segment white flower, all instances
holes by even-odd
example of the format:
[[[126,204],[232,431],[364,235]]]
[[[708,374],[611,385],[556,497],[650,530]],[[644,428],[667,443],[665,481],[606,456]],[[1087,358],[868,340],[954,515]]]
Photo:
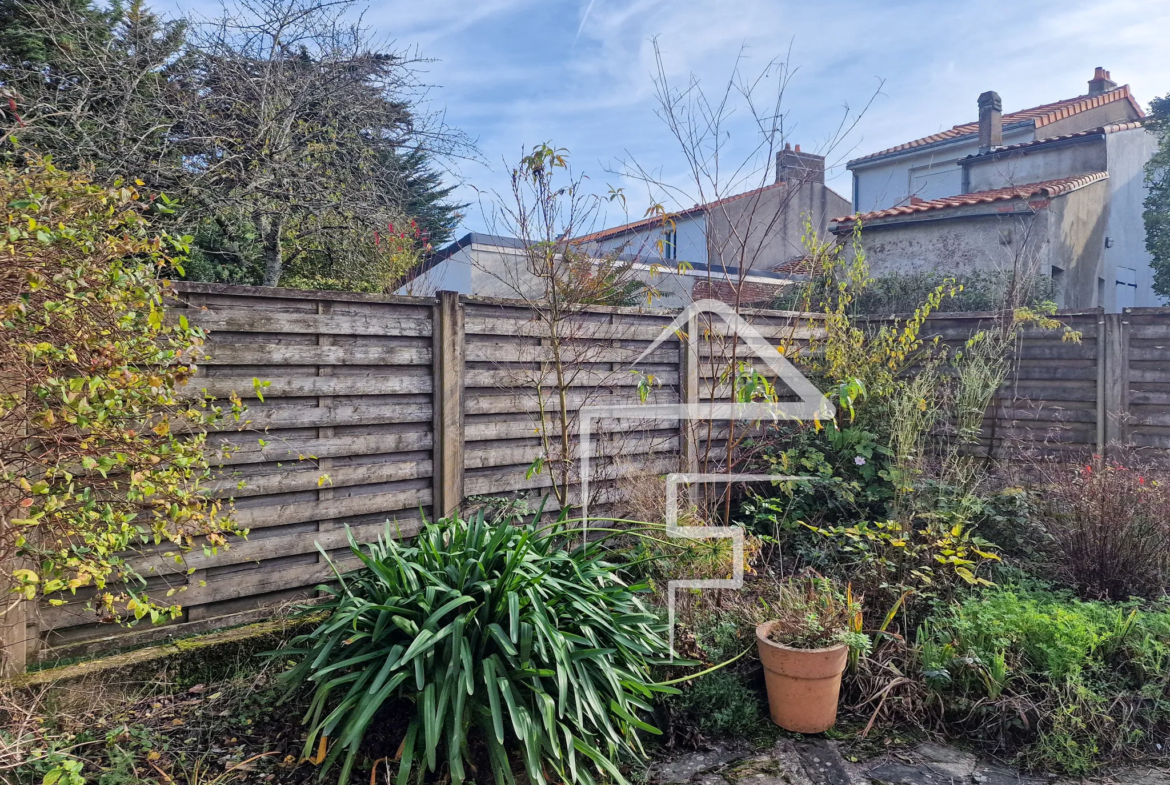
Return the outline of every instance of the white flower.
[[[866,459],[859,455],[854,458],[854,463],[858,466],[864,466],[866,463]]]

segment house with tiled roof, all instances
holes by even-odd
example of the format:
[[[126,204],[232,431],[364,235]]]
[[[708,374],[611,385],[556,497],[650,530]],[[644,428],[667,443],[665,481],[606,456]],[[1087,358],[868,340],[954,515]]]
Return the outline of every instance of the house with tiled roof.
[[[713,298],[734,304],[761,306],[769,304],[780,292],[809,278],[798,270],[805,254],[802,238],[805,217],[823,234],[831,218],[849,210],[849,201],[825,186],[825,158],[787,145],[775,158],[775,181],[764,186],[705,202],[673,213],[623,224],[573,238],[572,245],[599,264],[612,264],[616,260],[629,265],[630,274],[656,292],[654,307],[683,308],[696,299]],[[544,284],[529,272],[524,246],[518,239],[472,232],[424,260],[397,292],[401,294],[427,294],[443,289],[484,296],[531,297],[543,292]]]
[[[1144,166],[1157,149],[1156,140],[1142,125],[1143,113],[1127,86],[1117,87],[1106,70],[1097,68],[1087,95],[1004,115],[1000,96],[992,91],[979,96],[979,120],[850,161],[854,177],[854,214],[836,219],[830,229],[842,239],[853,232],[858,221],[872,275],[926,271],[961,275],[996,272],[1049,276],[1060,307],[1070,308],[1102,307],[1114,313],[1126,307],[1162,305],[1152,290],[1152,272],[1144,245],[1143,202],[1145,197]]]
[[[961,160],[980,151],[979,121],[966,123],[851,160],[846,166],[853,176],[852,212],[869,212],[907,204],[913,199],[929,200],[963,193]],[[1038,141],[1112,124],[1140,120],[1145,115],[1127,85],[1119,86],[1111,80],[1108,71],[1098,67],[1088,85],[1088,94],[1001,115],[1001,138],[996,144],[1009,145]]]
[[[820,234],[826,231],[831,218],[850,209],[850,202],[825,185],[825,157],[788,145],[776,155],[774,181],[757,188],[711,200],[673,213],[612,227],[577,238],[579,242],[599,255],[623,253],[654,263],[656,287],[672,290],[672,305],[710,296],[731,303],[759,305],[769,303],[783,288],[805,278],[784,267],[803,258],[806,252],[802,239],[806,218]]]
[[[436,252],[411,272],[396,293],[404,295],[432,295],[441,289],[487,297],[528,298],[543,296],[545,284],[530,272],[528,255],[521,240],[511,237],[472,232]],[[657,308],[682,308],[692,303],[692,298],[714,297],[730,303],[736,292],[742,290],[742,304],[767,304],[784,288],[804,282],[808,277],[793,271],[760,269],[742,272],[734,267],[699,262],[682,265],[664,261],[660,253],[644,249],[641,255],[632,251],[596,253],[598,265],[629,264],[630,278],[639,280],[657,293],[652,304]],[[734,289],[725,285],[727,281],[735,282]]]

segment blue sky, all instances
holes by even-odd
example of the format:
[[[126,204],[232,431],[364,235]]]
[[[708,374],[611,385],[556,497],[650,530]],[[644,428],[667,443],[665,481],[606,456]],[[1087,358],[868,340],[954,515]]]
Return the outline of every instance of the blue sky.
[[[436,61],[425,66],[430,105],[477,142],[482,162],[453,162],[451,175],[460,180],[459,197],[470,202],[463,230],[484,230],[490,223],[481,212],[479,195],[507,189],[507,165],[535,143],[549,141],[569,149],[574,169],[600,194],[610,185],[626,186],[631,217],[639,217],[651,198],[644,187],[610,172],[631,158],[681,190],[676,201],[686,207],[694,196],[679,147],[655,112],[653,38],[657,38],[669,78],[681,84],[693,73],[707,90],[720,91],[742,50],[745,72],[758,72],[773,58],[786,59],[795,70],[784,100],[788,139],[814,151],[832,137],[846,105],[859,110],[882,84],[880,93],[832,160],[841,161],[976,119],[976,97],[985,90],[999,91],[1007,112],[1082,94],[1095,66],[1105,66],[1119,83],[1128,83],[1144,106],[1155,96],[1170,93],[1170,0],[1020,0],[994,3],[971,0],[836,0],[832,2],[657,0],[389,0],[369,7],[364,17],[382,39]],[[754,132],[741,111],[728,127],[733,142],[749,146]],[[213,14],[207,0],[174,0],[155,5],[161,12],[186,7]],[[830,185],[848,198],[851,181],[842,165],[829,172]]]

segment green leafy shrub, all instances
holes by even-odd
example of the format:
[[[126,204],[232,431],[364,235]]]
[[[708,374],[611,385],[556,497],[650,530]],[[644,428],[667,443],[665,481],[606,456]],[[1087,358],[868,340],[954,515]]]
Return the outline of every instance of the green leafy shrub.
[[[669,699],[670,707],[676,715],[675,724],[686,724],[709,736],[736,740],[751,739],[767,727],[762,708],[762,695],[748,684],[745,674],[726,668],[706,675],[696,680],[683,690],[682,694]]]
[[[685,653],[707,667],[715,666],[719,669],[679,684],[682,693],[664,700],[665,725],[672,741],[679,739],[692,744],[702,740],[696,736],[744,740],[762,736],[770,727],[764,716],[764,697],[759,679],[760,669],[757,659],[741,656],[755,649],[755,626],[762,617],[762,604],[733,602],[743,597],[735,597],[726,607],[706,608],[691,616],[682,618],[678,635]]]
[[[635,596],[642,586],[627,586],[597,547],[572,549],[559,526],[536,527],[513,515],[490,523],[481,511],[474,518],[429,522],[410,545],[387,538],[368,546],[350,545],[364,568],[339,578],[323,607],[329,618],[311,633],[297,637],[282,654],[302,658],[285,676],[293,690],[310,683],[315,691],[307,716],[306,755],[326,736],[331,744],[323,766],[326,770],[344,755],[341,782],[347,781],[372,720],[382,712],[397,711],[410,717],[405,730],[398,781],[405,785],[413,767],[432,772],[446,763],[446,775],[456,785],[466,778],[465,764],[485,765],[476,752],[484,749],[497,783],[513,783],[510,753],[517,749],[531,783],[559,782],[592,784],[589,764],[620,783],[625,781],[614,763],[643,753],[637,731],[658,732],[636,715],[650,709],[653,692],[678,692],[651,683],[649,663],[668,654],[662,626]]]
[[[968,732],[1004,736],[1006,731],[1023,739],[1022,758],[1033,765],[1084,774],[1101,758],[1121,752],[1145,739],[1162,738],[1170,721],[1170,611],[1163,606],[1147,609],[1075,598],[1050,592],[992,589],[936,614],[918,630],[917,651],[925,680],[951,720]]]
[[[760,446],[757,468],[772,474],[795,475],[803,479],[775,482],[769,495],[756,496],[743,504],[742,511],[748,518],[749,528],[758,533],[778,537],[781,533],[799,530],[799,522],[854,520],[886,516],[894,494],[892,485],[887,478],[891,452],[872,431],[859,427],[838,428],[834,422],[828,422],[822,429],[785,427],[772,429],[766,433]]]
[[[883,613],[911,595],[921,600],[935,601],[953,599],[957,588],[993,585],[981,573],[1000,560],[992,544],[975,535],[961,514],[917,513],[908,521],[862,521],[855,524],[829,527],[808,527],[822,536],[836,549],[838,558],[859,590],[877,597]]]
[[[921,509],[930,509],[946,516],[957,516],[969,521],[969,527],[987,542],[994,543],[998,553],[1008,562],[1015,562],[1017,567],[1027,566],[1039,570],[1048,569],[1052,539],[1042,526],[1034,520],[1033,507],[1040,497],[1036,491],[1020,486],[1010,486],[982,493],[973,492],[965,488],[933,480],[928,480],[920,484],[915,497],[915,505]]]
[[[29,599],[47,595],[55,605],[81,590],[109,617],[170,619],[180,612],[170,599],[160,605],[136,590],[139,578],[124,557],[129,548],[165,542],[178,555],[199,536],[208,536],[210,548],[224,543],[233,526],[225,510],[200,489],[209,472],[201,427],[224,413],[180,392],[202,355],[203,332],[182,318],[171,324],[164,319],[164,299],[173,294],[159,274],[178,268],[187,249],[187,238],[170,236],[151,227],[150,216],[174,210],[169,199],[150,199],[133,183],[116,182],[110,187],[92,184],[83,173],[58,171],[50,164],[30,156],[28,164],[0,169],[0,199],[7,213],[0,239],[0,504],[0,562],[10,567],[1,578]]]

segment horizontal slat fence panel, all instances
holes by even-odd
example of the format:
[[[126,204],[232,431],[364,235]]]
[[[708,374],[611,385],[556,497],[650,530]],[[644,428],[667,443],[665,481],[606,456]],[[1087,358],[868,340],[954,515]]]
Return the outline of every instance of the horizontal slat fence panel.
[[[1061,456],[1070,452],[1091,453],[1098,449],[1104,399],[1101,389],[1103,358],[1099,349],[1105,329],[1104,315],[1097,311],[1060,312],[1057,319],[1079,335],[1079,340],[1067,340],[1063,329],[1049,330],[1023,329],[1012,354],[1007,378],[992,402],[985,416],[980,440],[969,452],[1003,458],[1015,455],[1038,455]],[[921,330],[922,337],[928,340],[939,339],[952,353],[964,351],[967,340],[979,332],[995,328],[997,324],[994,313],[943,313],[931,314]]]
[[[434,327],[435,300],[181,284],[167,318],[184,317],[209,331],[197,374],[186,387],[190,395],[225,399],[235,393],[249,406],[241,423],[223,422],[208,438],[220,467],[209,489],[214,496],[234,500],[236,522],[251,533],[213,554],[194,547],[178,564],[165,547],[142,553],[131,561],[161,595],[172,588],[184,611],[172,630],[177,634],[215,619],[225,624],[256,607],[312,592],[313,587],[332,575],[318,548],[346,555],[346,523],[363,539],[375,537],[392,519],[406,535],[415,532],[421,515],[431,515],[432,489]],[[42,610],[43,655],[53,655],[53,647],[75,647],[126,629],[94,622],[93,613],[79,609],[83,596],[66,605]]]
[[[693,335],[672,328],[678,313],[588,306],[558,324],[559,347],[549,339],[549,324],[528,303],[442,294],[437,298],[414,298],[181,283],[167,318],[184,317],[210,331],[197,373],[188,386],[190,396],[239,397],[248,405],[242,423],[219,423],[208,437],[218,470],[208,492],[233,502],[237,522],[251,530],[248,537],[214,553],[195,548],[178,562],[165,546],[145,549],[130,558],[156,595],[174,589],[184,615],[168,629],[139,632],[96,622],[81,593],[63,606],[39,609],[41,657],[51,657],[254,619],[270,604],[308,595],[332,574],[322,551],[349,567],[345,526],[366,541],[391,528],[394,536],[411,536],[423,520],[472,498],[503,496],[539,502],[558,482],[555,465],[533,471],[537,456],[559,455],[563,417],[572,462],[579,458],[583,420],[590,421],[590,512],[616,511],[625,500],[622,482],[631,471],[650,476],[697,468],[697,451],[724,452],[731,429],[727,423],[686,429],[674,409],[680,402],[730,401],[735,367],[752,368],[776,382],[769,360],[796,354],[821,332],[820,315],[759,311],[744,316],[778,353],[760,358],[715,316],[693,319]],[[1060,332],[1027,329],[1017,343],[1009,377],[986,412],[975,454],[1073,456],[1103,449],[1110,441],[1170,450],[1170,309],[1130,309],[1114,316],[1095,311],[1063,312],[1059,318],[1082,336],[1079,342],[1062,341]],[[994,324],[995,314],[940,314],[929,317],[922,332],[958,351],[973,334]],[[571,476],[567,490],[570,503],[581,503],[580,477]],[[873,330],[890,320],[870,319]]]

